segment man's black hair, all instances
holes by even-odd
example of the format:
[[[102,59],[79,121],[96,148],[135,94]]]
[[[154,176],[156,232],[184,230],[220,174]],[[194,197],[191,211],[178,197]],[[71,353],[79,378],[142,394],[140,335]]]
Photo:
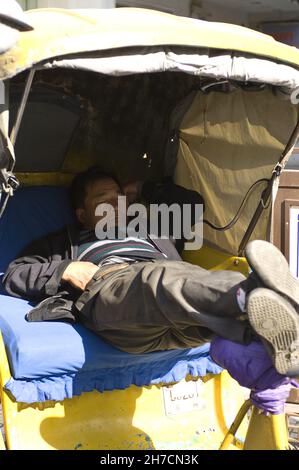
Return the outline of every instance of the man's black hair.
[[[113,179],[120,187],[120,184],[116,176],[111,173],[103,171],[100,167],[94,166],[85,171],[80,173],[75,176],[71,184],[69,189],[69,193],[71,205],[74,210],[80,207],[83,207],[85,198],[87,194],[87,190],[88,186],[96,181],[103,179],[109,178]]]

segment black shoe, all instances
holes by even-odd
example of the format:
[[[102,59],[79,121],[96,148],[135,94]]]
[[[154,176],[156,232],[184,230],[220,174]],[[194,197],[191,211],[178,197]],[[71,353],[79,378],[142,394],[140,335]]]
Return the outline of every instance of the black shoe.
[[[269,289],[259,288],[251,292],[248,297],[247,304],[247,311],[250,324],[263,341],[273,361],[274,366],[279,373],[290,377],[299,375],[299,317],[296,311],[290,303],[285,298]]]
[[[268,288],[277,292],[288,299],[297,309],[299,306],[299,281],[291,274],[287,260],[281,252],[272,244],[268,242],[260,240],[254,240],[248,244],[245,250],[245,255],[249,264],[262,283],[264,287]]]

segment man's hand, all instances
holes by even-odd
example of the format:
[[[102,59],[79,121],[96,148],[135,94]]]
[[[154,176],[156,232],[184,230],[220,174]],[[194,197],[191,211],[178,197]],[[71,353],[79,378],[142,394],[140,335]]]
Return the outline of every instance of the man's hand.
[[[88,283],[99,268],[98,266],[90,262],[78,261],[74,261],[68,265],[64,272],[62,276],[62,281],[68,282],[70,284],[74,287],[80,290],[84,291]]]

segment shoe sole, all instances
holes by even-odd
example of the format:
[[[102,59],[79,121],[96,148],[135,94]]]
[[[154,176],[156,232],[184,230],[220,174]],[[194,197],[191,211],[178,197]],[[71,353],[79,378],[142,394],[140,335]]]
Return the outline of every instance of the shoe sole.
[[[245,250],[245,255],[249,265],[257,275],[264,285],[266,287],[277,292],[282,295],[287,297],[290,302],[296,304],[296,308],[299,304],[299,281],[291,274],[287,260],[284,256],[273,244],[260,240],[254,240],[248,244]]]
[[[276,370],[282,375],[286,375],[290,377],[298,375],[299,371],[299,317],[295,310],[289,302],[278,294],[270,290],[262,288],[257,288],[249,294],[247,308],[248,317],[251,325],[255,331],[262,339],[266,341],[266,346],[271,345],[271,350],[267,347],[272,358]]]

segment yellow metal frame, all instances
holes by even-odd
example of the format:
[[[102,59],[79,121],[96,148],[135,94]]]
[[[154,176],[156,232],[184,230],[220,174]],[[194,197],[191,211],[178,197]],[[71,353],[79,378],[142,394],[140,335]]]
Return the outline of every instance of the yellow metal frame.
[[[245,258],[234,256],[230,254],[222,252],[206,246],[203,247],[203,248],[197,251],[185,251],[182,256],[185,261],[202,267],[208,270],[229,270],[236,271],[240,272],[246,276],[249,274],[249,267]]]
[[[231,445],[236,445],[236,434],[240,427],[246,415],[248,415],[251,411],[251,416],[245,441],[243,448],[243,450],[288,450],[289,446],[288,441],[288,433],[285,414],[264,416],[256,407],[252,406],[251,401],[247,400],[241,408],[220,447],[220,450],[225,450],[229,449]]]
[[[252,413],[245,443],[244,450],[286,450],[289,448],[288,439],[288,432],[285,414],[264,416],[257,408],[253,407]]]
[[[201,394],[200,399],[202,405],[200,409],[167,417],[165,412],[163,388],[170,388],[174,385],[142,387],[131,386],[127,389],[101,393],[97,392],[84,393],[80,396],[60,402],[49,402],[30,405],[15,402],[4,389],[4,385],[11,377],[9,366],[3,342],[0,335],[0,366],[1,396],[7,449],[15,450],[20,449],[71,449],[84,450],[99,449],[103,450],[128,449],[136,450],[141,449],[217,449],[228,429],[228,425],[233,419],[238,407],[244,400],[242,390],[236,382],[225,372],[217,376],[206,376],[202,382],[199,378]],[[236,441],[230,448],[242,448],[242,441]],[[241,431],[241,437],[245,437],[247,422]]]

